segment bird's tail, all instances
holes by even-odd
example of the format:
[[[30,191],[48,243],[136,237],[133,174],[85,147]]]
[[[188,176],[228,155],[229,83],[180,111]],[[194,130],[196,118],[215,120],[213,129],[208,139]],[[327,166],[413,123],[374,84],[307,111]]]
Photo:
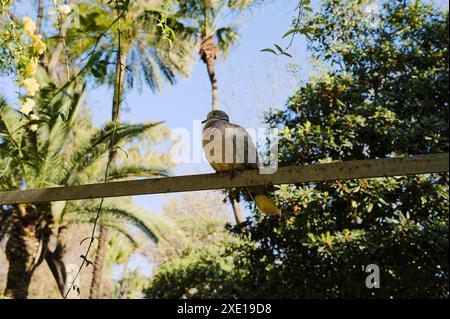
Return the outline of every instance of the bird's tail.
[[[264,186],[255,186],[251,187],[248,187],[247,190],[248,191],[255,202],[258,209],[263,213],[267,215],[271,215],[278,214],[282,211],[276,206],[275,202],[267,195],[267,194]]]

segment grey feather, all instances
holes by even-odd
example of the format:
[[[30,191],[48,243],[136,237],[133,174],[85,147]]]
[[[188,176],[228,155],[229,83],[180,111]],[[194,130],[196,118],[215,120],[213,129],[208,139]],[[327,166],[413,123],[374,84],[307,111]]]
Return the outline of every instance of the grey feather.
[[[248,169],[257,169],[259,166],[256,147],[251,137],[245,129],[238,125],[229,122],[229,117],[224,111],[216,111],[209,112],[206,120],[204,121],[205,125],[203,129],[203,146],[206,157],[211,166],[218,172]],[[266,214],[275,214],[280,212],[277,206],[268,195],[264,186],[256,186],[247,188],[247,190],[255,202],[259,210]],[[217,137],[220,141],[215,140]]]

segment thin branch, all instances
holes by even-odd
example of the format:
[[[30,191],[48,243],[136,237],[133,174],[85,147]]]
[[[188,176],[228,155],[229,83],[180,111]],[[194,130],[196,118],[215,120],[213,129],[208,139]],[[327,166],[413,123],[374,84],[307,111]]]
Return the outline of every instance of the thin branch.
[[[95,237],[95,233],[97,226],[101,213],[104,201],[104,198],[101,199],[94,221],[90,239],[89,244],[83,258],[82,262],[65,295],[64,294],[64,299],[66,299],[85,264],[87,263],[87,259],[93,244]],[[114,127],[110,142],[109,149],[109,153],[108,160],[106,166],[103,183],[106,184],[107,183],[110,167],[114,157],[114,145],[116,132],[118,121],[118,116],[115,118],[113,118],[114,123]],[[118,28],[117,30],[119,39],[118,46],[118,56],[117,63],[119,67],[119,84],[121,79],[122,73],[121,48],[121,42],[120,19],[124,11],[120,12],[118,5],[117,0],[116,0],[116,4],[118,16],[117,20],[118,24]],[[120,98],[120,83],[119,85],[119,94],[117,94],[117,102],[120,110],[121,99]]]

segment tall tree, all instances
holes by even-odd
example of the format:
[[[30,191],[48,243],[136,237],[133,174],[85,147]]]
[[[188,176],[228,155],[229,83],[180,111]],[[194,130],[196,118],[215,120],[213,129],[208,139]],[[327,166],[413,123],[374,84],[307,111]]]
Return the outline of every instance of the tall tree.
[[[151,297],[171,297],[320,298],[449,298],[449,214],[449,173],[435,174],[281,185],[274,188],[274,195],[282,210],[281,216],[263,216],[256,210],[246,223],[235,227],[233,232],[240,233],[240,227],[247,227],[249,241],[236,245],[227,245],[227,255],[235,257],[232,266],[222,267],[227,263],[223,254],[213,258],[205,252],[196,256],[181,257],[159,271],[147,293]],[[327,68],[311,76],[288,101],[286,107],[267,114],[267,123],[280,129],[279,144],[279,165],[313,165],[319,163],[445,152],[449,151],[449,58],[449,14],[421,1],[385,1],[377,8],[378,1],[343,0],[327,0],[322,2],[320,10],[310,16],[306,24],[311,29],[309,45],[314,54]],[[368,289],[366,267],[371,264],[379,265],[381,289]],[[189,276],[192,271],[201,269],[201,281]],[[187,293],[192,287],[195,281],[194,293]],[[211,289],[218,281],[221,287]]]
[[[444,152],[449,151],[449,97],[447,88],[449,83],[448,37],[449,15],[421,1],[385,1],[379,7],[376,1],[352,1],[328,0],[323,2],[320,10],[309,19],[307,26],[311,28],[309,47],[327,68],[304,84],[289,100],[285,109],[272,112],[266,119],[271,126],[280,128],[279,155],[281,165],[309,165],[324,162],[382,158]],[[249,269],[244,284],[253,298],[448,298],[448,206],[448,173],[438,174],[286,185],[277,187],[275,194],[283,210],[282,217],[260,219],[258,214],[248,224],[253,244],[237,250],[240,265]],[[365,284],[368,273],[360,269],[376,263],[380,270],[381,289],[368,289]]]
[[[186,1],[178,1],[179,9],[177,13],[182,21],[184,20],[189,29],[191,35],[199,44],[199,52],[201,60],[205,63],[211,84],[212,92],[212,110],[218,110],[219,106],[217,78],[215,71],[215,63],[219,56],[219,54],[226,55],[231,47],[235,44],[239,36],[237,28],[232,23],[230,17],[235,19],[244,11],[253,7],[260,1],[252,0],[220,0],[216,1],[208,0],[188,0]]]
[[[151,2],[143,1],[94,1],[89,3],[80,3],[80,10],[83,14],[80,19],[88,22],[83,30],[74,30],[72,34],[85,33],[96,33],[98,25],[111,25],[111,31],[107,33],[101,44],[103,51],[97,58],[97,67],[92,69],[92,73],[99,83],[107,83],[113,87],[113,93],[111,119],[117,123],[120,119],[122,101],[125,95],[125,83],[128,82],[129,87],[133,87],[135,81],[143,79],[154,92],[162,89],[164,81],[174,85],[177,75],[187,76],[193,61],[192,56],[193,42],[180,36],[169,48],[169,44],[161,41],[161,29],[157,26],[162,16],[162,1]],[[102,279],[102,268],[107,246],[108,231],[106,227],[100,226],[98,250],[94,263],[94,271],[91,289],[91,298],[98,298]],[[99,45],[96,41],[88,41],[81,48],[80,55],[92,45]],[[109,155],[111,164],[114,165],[115,150],[112,150]],[[108,72],[112,65],[115,71]]]
[[[37,0],[38,3],[37,8],[37,13],[36,26],[36,30],[37,34],[40,34],[41,29],[42,25],[44,8],[44,0]]]
[[[93,129],[85,136],[81,133],[77,133],[77,144],[68,143],[69,136],[81,126],[77,119],[83,87],[75,87],[63,94],[55,85],[41,68],[38,74],[41,89],[31,114],[19,113],[2,100],[0,102],[0,152],[1,156],[0,169],[2,176],[0,183],[0,190],[11,190],[24,188],[39,188],[60,185],[73,185],[85,182],[100,181],[99,173],[93,174],[91,170],[97,166],[95,171],[99,172],[98,165],[104,165],[105,156],[108,152],[110,140],[115,125],[109,123],[102,129]],[[6,253],[10,264],[5,295],[14,298],[26,298],[28,288],[33,272],[42,261],[46,260],[61,290],[64,283],[64,266],[61,262],[64,254],[64,222],[61,218],[66,210],[58,204],[23,204],[1,206],[2,218],[0,224],[0,232],[2,236],[8,234]],[[130,176],[152,176],[164,174],[164,170],[152,167],[141,160],[141,164],[120,165],[110,172],[109,179],[122,178]],[[115,129],[114,147],[129,142],[138,136],[154,128],[158,123],[148,123],[139,125],[118,125]],[[49,249],[48,244],[56,221],[61,226],[58,230],[58,244],[55,250]],[[120,212],[117,206],[106,205],[104,210],[114,213]],[[89,207],[83,207],[88,213]]]
[[[67,90],[71,88],[71,83],[79,83],[83,80],[80,75],[90,74],[95,76],[100,83],[106,82],[113,85],[114,91],[112,119],[117,122],[120,114],[120,102],[123,98],[125,78],[131,86],[136,80],[135,74],[141,76],[154,90],[161,89],[164,79],[173,84],[177,74],[187,75],[187,70],[189,66],[190,46],[189,41],[183,42],[179,41],[170,51],[158,41],[161,32],[156,25],[161,13],[152,9],[160,9],[156,3],[151,7],[144,1],[129,3],[129,1],[117,1],[111,5],[107,5],[105,1],[80,2],[78,10],[82,13],[80,17],[80,25],[69,25],[65,19],[58,20],[57,35],[49,37],[47,44],[51,49],[41,57],[40,61],[56,83],[52,83],[52,90],[57,86],[64,85],[61,90],[52,91],[72,96]],[[116,34],[117,21],[113,13],[118,4],[122,8],[118,11],[125,13],[126,19],[122,18],[122,24],[120,38]],[[127,59],[140,59],[140,68],[131,69],[125,67]],[[70,103],[63,103],[60,113],[66,116],[71,108]],[[116,75],[112,78],[107,77],[109,65],[115,65],[116,72],[111,72]],[[61,99],[54,95],[44,103],[60,103]],[[116,50],[119,38],[123,41],[122,50],[118,55]],[[131,12],[135,9],[139,9],[139,21],[135,20],[137,11]],[[71,61],[73,62],[69,71],[66,64]],[[38,13],[43,4],[41,0],[38,4]],[[64,228],[61,228],[61,238],[64,238]],[[81,40],[75,43],[74,38]],[[120,78],[117,73],[123,73]],[[70,5],[75,2],[71,0]],[[116,63],[111,61],[121,61]]]

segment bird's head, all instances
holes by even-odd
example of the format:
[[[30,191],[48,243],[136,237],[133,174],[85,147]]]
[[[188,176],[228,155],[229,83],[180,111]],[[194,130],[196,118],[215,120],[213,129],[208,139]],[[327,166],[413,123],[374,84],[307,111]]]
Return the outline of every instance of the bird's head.
[[[229,122],[229,117],[225,112],[217,110],[215,110],[210,112],[209,112],[206,119],[201,123],[204,123],[211,120],[223,120]]]

